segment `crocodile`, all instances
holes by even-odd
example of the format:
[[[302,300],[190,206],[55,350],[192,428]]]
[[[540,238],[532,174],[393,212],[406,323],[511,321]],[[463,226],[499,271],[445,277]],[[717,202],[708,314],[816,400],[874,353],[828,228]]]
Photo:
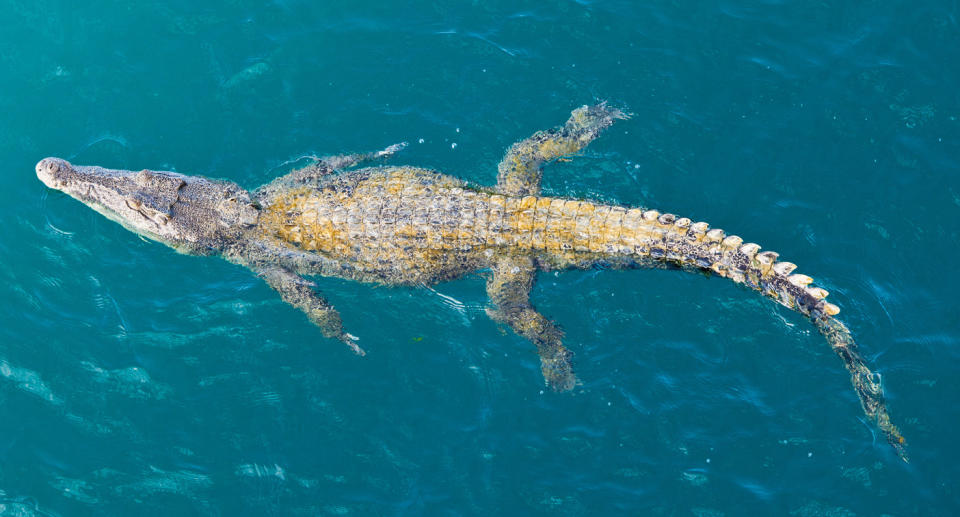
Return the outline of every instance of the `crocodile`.
[[[305,313],[326,337],[341,341],[362,356],[357,337],[346,331],[338,312],[305,276],[327,276],[391,286],[424,286],[483,270],[490,303],[488,315],[533,343],[538,351],[545,384],[560,392],[573,389],[578,383],[560,328],[534,307],[529,296],[538,271],[593,268],[673,268],[727,278],[808,317],[845,365],[865,414],[880,429],[899,457],[906,461],[905,440],[889,416],[879,377],[867,367],[848,328],[836,318],[839,308],[825,299],[828,293],[777,254],[702,222],[653,209],[619,206],[577,199],[541,195],[543,164],[578,153],[618,119],[629,118],[624,112],[603,103],[576,108],[563,126],[539,132],[511,146],[500,163],[495,187],[476,185],[435,171],[408,166],[388,166],[382,162],[406,146],[398,143],[378,152],[310,158],[308,163],[250,192],[233,182],[166,171],[133,171],[74,165],[60,158],[45,158],[36,165],[37,176],[46,186],[62,191],[136,233],[191,255],[218,255],[255,272],[289,304]]]

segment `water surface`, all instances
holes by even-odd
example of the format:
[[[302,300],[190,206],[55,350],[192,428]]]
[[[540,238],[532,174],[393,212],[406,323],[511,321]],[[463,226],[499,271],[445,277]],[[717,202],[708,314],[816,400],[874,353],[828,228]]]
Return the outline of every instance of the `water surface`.
[[[0,377],[0,515],[800,515],[952,515],[960,508],[958,379],[957,245],[960,215],[958,8],[956,2],[718,2],[692,5],[658,1],[436,2],[193,2],[0,2]],[[505,147],[537,131],[563,122],[573,107],[604,99],[634,112],[573,160],[547,166],[545,192],[656,208],[710,223],[781,253],[827,288],[885,386],[892,415],[908,439],[912,463],[902,464],[864,418],[841,363],[804,319],[725,281],[666,271],[596,271],[541,275],[533,295],[539,308],[563,326],[583,385],[572,394],[545,393],[533,347],[488,320],[481,274],[422,290],[378,288],[331,279],[317,282],[370,353],[361,360],[327,339],[249,272],[215,258],[186,257],[132,234],[36,180],[32,166],[45,155],[118,168],[167,169],[226,178],[252,188],[283,172],[283,162],[301,155],[371,151],[402,140],[412,144],[395,162],[430,167],[479,183],[492,183]]]

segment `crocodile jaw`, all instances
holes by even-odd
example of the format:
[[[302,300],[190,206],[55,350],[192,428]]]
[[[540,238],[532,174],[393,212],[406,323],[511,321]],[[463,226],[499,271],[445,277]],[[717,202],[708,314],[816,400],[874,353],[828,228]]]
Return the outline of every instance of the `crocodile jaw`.
[[[98,167],[74,166],[65,160],[57,158],[45,158],[36,165],[37,176],[46,186],[63,192],[83,203],[111,220],[119,223],[129,230],[154,240],[165,242],[169,240],[165,227],[170,218],[166,210],[158,210],[151,201],[155,198],[167,194],[161,189],[172,190],[175,181],[182,184],[182,180],[171,178],[170,186],[164,186],[154,192],[144,188],[138,180],[137,173],[107,169]]]
[[[245,232],[257,225],[260,207],[249,199],[249,193],[234,183],[165,171],[142,170],[138,171],[116,170],[93,166],[77,166],[58,158],[47,158],[36,164],[37,177],[48,187],[60,190],[135,233],[170,246],[182,253],[203,254],[221,251],[237,242]]]

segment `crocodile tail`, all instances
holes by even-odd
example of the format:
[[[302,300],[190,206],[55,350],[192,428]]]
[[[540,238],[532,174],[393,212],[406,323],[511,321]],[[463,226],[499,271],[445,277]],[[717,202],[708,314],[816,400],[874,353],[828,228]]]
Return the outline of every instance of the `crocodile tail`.
[[[675,263],[690,269],[706,270],[758,291],[777,302],[810,318],[819,331],[842,360],[851,377],[865,414],[874,421],[903,460],[907,461],[904,438],[891,420],[887,410],[879,377],[866,366],[847,327],[834,317],[840,309],[825,300],[829,292],[819,287],[811,286],[812,278],[802,274],[795,274],[796,264],[778,260],[779,255],[772,251],[761,251],[757,244],[744,242],[739,236],[727,236],[722,230],[712,229],[705,223],[648,210],[630,209],[616,216],[615,237],[607,242],[621,253]]]
[[[712,239],[718,241],[719,245],[707,246],[715,251],[712,257],[719,258],[709,266],[712,271],[758,291],[777,302],[808,317],[842,360],[851,376],[851,380],[866,415],[876,423],[902,460],[908,461],[905,449],[905,440],[897,427],[892,423],[887,410],[879,375],[872,372],[866,365],[848,328],[835,317],[839,312],[839,307],[825,300],[829,293],[823,288],[812,286],[813,279],[806,275],[793,273],[797,266],[790,262],[776,260],[780,257],[776,252],[768,251],[760,252],[760,246],[753,243],[745,243],[737,236],[714,235]]]
[[[879,374],[874,374],[865,364],[849,331],[843,323],[836,319],[829,316],[821,315],[812,317],[813,322],[826,339],[836,353],[840,356],[851,376],[852,381],[866,415],[872,419],[884,434],[885,438],[894,448],[901,459],[906,462],[910,461],[905,449],[906,443],[900,431],[892,422],[886,407]]]

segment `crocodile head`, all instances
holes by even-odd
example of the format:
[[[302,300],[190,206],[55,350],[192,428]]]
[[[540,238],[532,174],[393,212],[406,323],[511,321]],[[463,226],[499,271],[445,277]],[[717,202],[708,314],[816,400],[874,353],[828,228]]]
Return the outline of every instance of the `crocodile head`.
[[[48,187],[62,191],[132,231],[187,253],[206,253],[222,250],[242,231],[256,225],[260,208],[252,203],[247,192],[234,183],[184,175],[172,172],[115,170],[92,166],[75,166],[60,158],[47,158],[36,164],[37,177]]]

